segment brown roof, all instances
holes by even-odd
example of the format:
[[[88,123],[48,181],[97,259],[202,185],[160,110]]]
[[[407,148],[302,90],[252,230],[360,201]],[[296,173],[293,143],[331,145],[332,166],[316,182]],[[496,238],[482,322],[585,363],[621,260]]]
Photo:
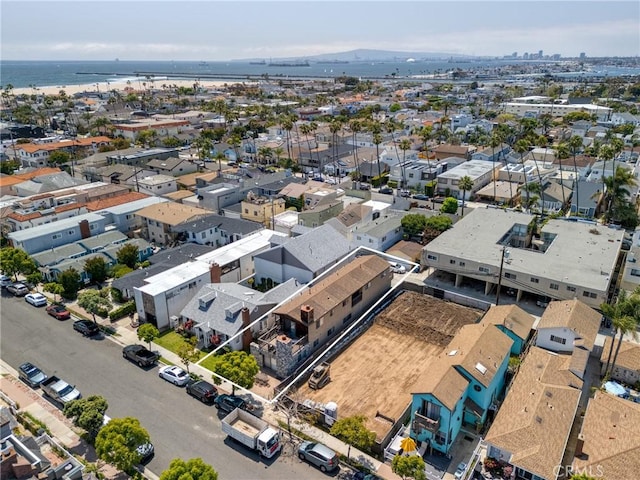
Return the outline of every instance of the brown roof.
[[[584,442],[581,455],[577,455],[574,459],[572,465],[575,470],[581,472],[586,471],[596,478],[603,478],[609,480],[637,480],[640,470],[640,411],[640,405],[630,401],[603,392],[597,391],[589,401],[583,423],[580,437]]]
[[[203,175],[202,174],[201,172],[194,172],[192,173],[186,174],[176,178],[177,183],[181,185],[183,185],[188,188],[195,187],[196,183],[196,178]]]
[[[467,155],[469,151],[469,146],[463,146],[448,144],[443,144],[436,146],[429,150],[439,153],[443,153],[460,154]]]
[[[189,220],[205,215],[211,214],[210,211],[199,208],[173,202],[165,202],[148,206],[136,212],[136,215],[152,220],[169,225],[174,226]]]
[[[26,214],[22,214],[15,212],[10,213],[6,216],[18,222],[22,222],[35,219],[43,216],[40,211],[36,211]],[[82,203],[70,203],[68,204],[61,205],[54,207],[54,212],[44,216],[53,215],[67,211],[81,208],[86,204]]]
[[[418,263],[420,262],[422,251],[423,246],[416,242],[412,242],[404,240],[401,240],[395,244],[388,249],[386,253],[401,258]]]
[[[481,321],[498,325],[502,325],[511,331],[521,339],[525,340],[529,337],[535,318],[513,303],[512,305],[492,306],[486,313]]]
[[[343,211],[339,213],[336,217],[344,226],[349,227],[361,221],[367,213],[371,212],[372,207],[360,204],[349,204]]]
[[[87,210],[91,212],[100,210],[123,204],[132,202],[143,199],[148,197],[148,195],[142,193],[136,192],[128,192],[118,196],[106,198],[89,202],[86,204]]]
[[[175,201],[179,201],[185,198],[191,197],[195,195],[193,191],[187,190],[177,190],[177,191],[164,194],[161,196],[171,199]]]
[[[625,341],[623,341],[620,347],[616,361],[616,366],[619,367],[630,370],[640,371],[640,346],[636,343]],[[607,355],[611,347],[612,337],[607,336],[604,343],[603,350]],[[618,340],[615,341],[614,348],[614,354],[618,344]]]
[[[487,443],[512,454],[509,463],[547,479],[556,479],[558,473],[556,466],[561,464],[580,398],[582,385],[582,381],[574,376],[570,383],[566,381],[570,378],[563,374],[571,360],[569,355],[559,355],[537,347],[531,347],[516,376],[508,393],[485,438]]]
[[[461,367],[478,382],[486,387],[488,387],[505,358],[509,356],[513,340],[497,328],[488,323],[464,325],[447,347],[447,351],[453,365]]]
[[[0,187],[15,185],[42,175],[46,175],[55,173],[59,173],[61,171],[59,168],[49,167],[44,167],[32,171],[27,173],[8,175],[0,177]]]
[[[577,299],[572,300],[552,301],[546,308],[538,324],[537,329],[550,328],[569,328],[577,334],[583,341],[581,342],[587,350],[592,350],[600,325],[601,319],[601,315],[596,311]]]
[[[52,143],[38,144],[28,143],[19,145],[17,148],[29,153],[34,153],[40,151],[53,151],[64,148],[76,146],[77,147],[85,147],[100,143],[107,143],[111,142],[111,138],[104,136],[96,136],[98,137],[80,138]]]
[[[423,369],[423,373],[417,378],[412,389],[412,393],[430,393],[442,403],[445,407],[451,411],[455,410],[456,405],[469,385],[468,380],[463,377],[456,369],[452,368],[451,360],[447,354],[442,354],[426,367]]]
[[[314,309],[314,317],[318,320],[343,301],[346,297],[365,285],[377,276],[390,269],[389,263],[376,255],[365,255],[357,258],[281,306],[274,313],[278,315],[285,315],[301,323],[301,307],[306,304]]]

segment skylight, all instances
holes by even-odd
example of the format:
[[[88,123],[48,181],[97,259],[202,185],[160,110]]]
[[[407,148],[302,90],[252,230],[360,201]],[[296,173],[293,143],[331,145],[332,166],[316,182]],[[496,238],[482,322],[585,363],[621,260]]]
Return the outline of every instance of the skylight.
[[[485,375],[487,371],[487,367],[486,367],[481,363],[477,363],[475,366],[476,369],[483,375]]]

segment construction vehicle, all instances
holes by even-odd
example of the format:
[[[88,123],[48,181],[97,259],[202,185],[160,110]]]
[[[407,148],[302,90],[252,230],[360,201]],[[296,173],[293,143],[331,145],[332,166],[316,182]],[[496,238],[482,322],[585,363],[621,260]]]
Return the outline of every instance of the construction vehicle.
[[[224,418],[221,422],[223,432],[233,439],[251,449],[256,451],[262,456],[266,458],[271,458],[281,449],[280,434],[265,421],[240,408],[236,408]]]
[[[330,380],[330,364],[324,362],[312,369],[312,374],[308,381],[308,384],[311,389],[320,389],[324,387]]]

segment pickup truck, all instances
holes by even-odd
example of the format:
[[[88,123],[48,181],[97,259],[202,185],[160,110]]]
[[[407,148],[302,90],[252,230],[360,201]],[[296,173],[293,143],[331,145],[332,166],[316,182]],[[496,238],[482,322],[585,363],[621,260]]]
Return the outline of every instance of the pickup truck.
[[[51,376],[40,384],[42,391],[53,400],[63,405],[71,401],[82,398],[80,392],[72,385],[61,379],[56,376]]]
[[[143,367],[148,367],[156,364],[159,358],[158,354],[149,350],[143,346],[135,344],[136,345],[128,345],[123,348],[123,357],[133,362],[137,363],[138,366]]]
[[[244,410],[237,408],[222,419],[222,431],[233,439],[247,447],[258,452],[262,456],[266,458],[271,458],[281,449],[280,436],[279,432],[271,427],[268,423]]]

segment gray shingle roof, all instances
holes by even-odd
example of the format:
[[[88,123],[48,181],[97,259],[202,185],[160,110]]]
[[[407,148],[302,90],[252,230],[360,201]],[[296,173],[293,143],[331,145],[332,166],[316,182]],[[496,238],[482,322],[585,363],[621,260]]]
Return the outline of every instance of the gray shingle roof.
[[[210,246],[191,243],[186,243],[176,247],[163,250],[155,254],[148,259],[152,265],[161,264],[166,265],[166,268],[170,268],[179,265],[188,261],[192,258],[195,258],[215,250],[216,246]]]
[[[173,231],[177,233],[186,232],[199,232],[213,228],[217,228],[231,234],[246,235],[265,228],[262,224],[242,219],[237,219],[213,214],[190,222],[185,222],[174,227]]]

